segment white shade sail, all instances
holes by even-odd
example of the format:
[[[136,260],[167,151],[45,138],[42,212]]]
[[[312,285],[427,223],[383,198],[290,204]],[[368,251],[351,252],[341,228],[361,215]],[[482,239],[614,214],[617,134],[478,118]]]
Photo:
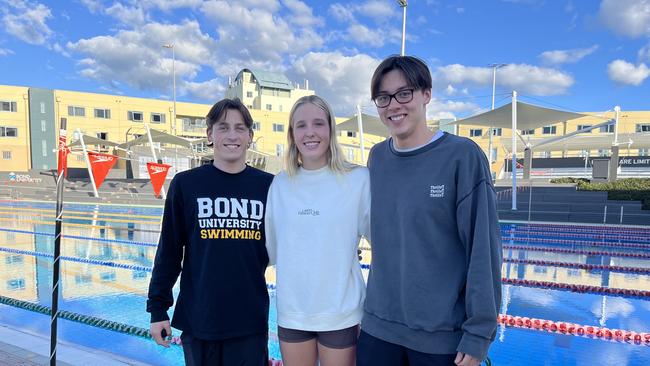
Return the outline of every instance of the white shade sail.
[[[582,150],[610,149],[614,142],[614,134],[587,135],[581,134],[568,138],[548,143],[540,144],[548,139],[542,138],[536,138],[526,139],[529,144],[533,146],[534,151]],[[622,148],[632,147],[637,148],[650,148],[650,133],[622,133],[618,135],[618,145]],[[509,144],[510,138],[502,138],[501,141],[503,147],[508,151],[512,150]],[[523,151],[525,147],[520,145],[517,147],[518,153]],[[536,145],[540,145],[539,147],[535,148]]]
[[[361,113],[364,134],[369,134],[378,136],[389,137],[390,135],[388,130],[379,117],[373,116],[363,113]],[[337,130],[342,131],[354,131],[358,132],[358,123],[356,114],[346,120],[336,125]]]
[[[187,148],[191,148],[191,141],[181,137],[175,136],[158,130],[150,129],[151,137],[153,142],[157,142],[169,144],[182,146]],[[117,145],[118,148],[124,149],[128,149],[133,146],[140,145],[144,145],[149,143],[148,136],[145,134],[133,140]]]
[[[549,108],[541,107],[517,101],[517,130],[528,130],[560,122],[588,116],[584,114],[564,111]],[[511,128],[512,118],[512,103],[509,103],[496,109],[470,117],[453,122],[452,124],[472,125],[502,128]]]
[[[95,145],[114,146],[118,146],[119,144],[115,142],[110,141],[101,139],[88,135],[82,135],[84,143],[87,145]],[[81,139],[77,139],[73,141],[67,146],[71,147],[74,147],[81,146]]]

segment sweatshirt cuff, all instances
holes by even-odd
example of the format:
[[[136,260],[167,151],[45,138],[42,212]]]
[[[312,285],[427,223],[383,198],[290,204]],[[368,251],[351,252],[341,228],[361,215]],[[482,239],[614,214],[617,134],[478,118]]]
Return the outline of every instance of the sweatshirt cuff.
[[[151,323],[160,322],[160,321],[169,320],[169,319],[168,315],[166,311],[152,311],[151,314]]]
[[[464,332],[460,342],[457,348],[457,351],[462,353],[467,354],[482,361],[482,360],[486,359],[488,350],[491,343],[492,342],[488,339],[465,332]]]

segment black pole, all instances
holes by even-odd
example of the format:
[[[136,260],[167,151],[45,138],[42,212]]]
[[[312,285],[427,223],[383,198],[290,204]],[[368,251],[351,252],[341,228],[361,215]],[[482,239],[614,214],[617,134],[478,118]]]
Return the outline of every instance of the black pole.
[[[54,251],[53,274],[51,325],[51,331],[50,362],[50,366],[56,366],[57,331],[58,307],[58,299],[60,276],[60,255],[61,237],[62,217],[63,195],[64,177],[66,168],[59,170],[57,180],[56,211]],[[60,134],[66,135],[66,119],[62,117]],[[64,136],[63,144],[65,149],[65,138]]]

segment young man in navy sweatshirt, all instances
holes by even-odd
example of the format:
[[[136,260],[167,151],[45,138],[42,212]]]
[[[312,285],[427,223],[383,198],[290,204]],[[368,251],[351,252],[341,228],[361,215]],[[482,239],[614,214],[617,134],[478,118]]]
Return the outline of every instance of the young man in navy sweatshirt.
[[[450,365],[475,366],[486,357],[490,343],[494,340],[501,297],[501,245],[495,193],[485,155],[472,140],[445,133],[434,133],[426,126],[426,107],[431,98],[432,79],[428,68],[420,59],[409,56],[392,56],[383,61],[374,72],[371,85],[371,94],[381,120],[389,129],[392,138],[373,146],[368,162],[371,184],[371,219],[372,259],[357,355],[358,366],[427,365]]]
[[[206,117],[208,143],[214,146],[214,163],[178,173],[171,182],[165,205],[161,232],[148,294],[147,311],[151,313],[151,335],[158,344],[168,347],[170,342],[163,335],[172,335],[167,311],[173,303],[172,289],[180,273],[180,289],[171,325],[180,330],[186,365],[267,365],[268,312],[269,302],[264,273],[268,263],[264,233],[264,216],[267,193],[272,180],[272,175],[246,165],[246,153],[253,136],[251,115],[239,100],[224,99],[214,105]]]

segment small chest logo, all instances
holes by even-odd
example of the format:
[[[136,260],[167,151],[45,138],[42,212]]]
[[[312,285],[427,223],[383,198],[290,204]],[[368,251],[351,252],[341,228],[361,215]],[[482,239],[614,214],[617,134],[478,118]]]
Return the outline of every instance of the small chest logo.
[[[430,197],[433,198],[440,198],[444,197],[445,186],[443,185],[431,185],[430,188]]]
[[[319,216],[320,214],[321,213],[317,210],[309,209],[304,209],[299,211],[298,210],[298,215],[303,216]]]

